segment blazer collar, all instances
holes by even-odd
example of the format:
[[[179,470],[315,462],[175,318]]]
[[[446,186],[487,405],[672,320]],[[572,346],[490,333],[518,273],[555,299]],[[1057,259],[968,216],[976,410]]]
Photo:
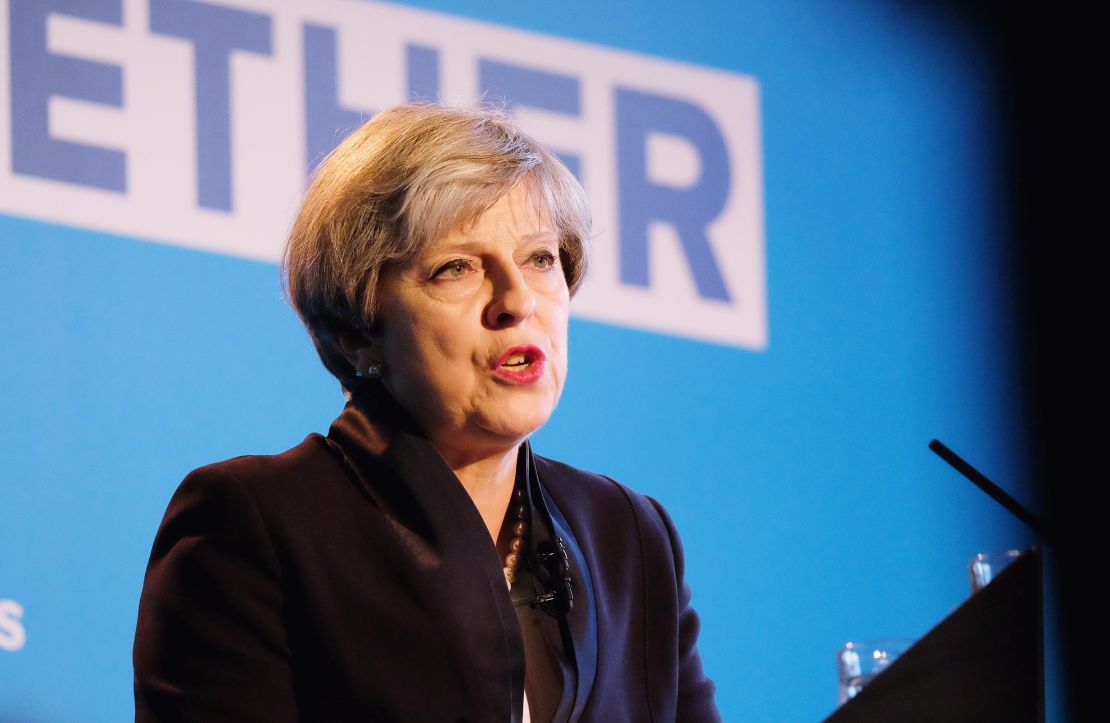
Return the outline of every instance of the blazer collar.
[[[400,556],[395,569],[414,590],[418,600],[429,609],[429,622],[440,630],[446,653],[453,657],[462,684],[471,692],[478,719],[518,721],[523,699],[524,648],[521,633],[507,592],[500,560],[481,515],[450,468],[427,439],[417,432],[414,422],[384,393],[358,395],[351,400],[329,431],[328,440],[372,503],[384,513],[384,520],[397,543],[388,554]]]
[[[377,385],[355,395],[329,430],[328,442],[371,501],[382,512],[399,544],[396,549],[406,558],[399,567],[428,603],[470,689],[478,692],[496,719],[518,721],[523,701],[524,648],[521,632],[503,576],[502,564],[479,512],[454,473],[408,415],[388,394]],[[532,547],[560,539],[567,552],[575,605],[560,622],[571,648],[574,675],[566,676],[556,721],[578,720],[593,684],[597,665],[597,633],[593,588],[587,564],[572,530],[546,490],[537,470],[529,442],[522,443],[517,464],[518,482],[523,482],[531,515]]]

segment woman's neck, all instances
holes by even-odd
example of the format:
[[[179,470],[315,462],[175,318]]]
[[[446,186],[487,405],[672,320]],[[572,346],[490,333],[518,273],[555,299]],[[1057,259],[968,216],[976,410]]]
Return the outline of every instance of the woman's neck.
[[[515,484],[517,459],[520,445],[525,440],[491,436],[485,439],[468,438],[452,429],[439,434],[423,432],[459,480],[481,515],[495,544],[499,544],[504,519]],[[375,385],[358,390],[352,397],[356,404],[365,412],[370,431],[374,433],[371,442],[380,451],[388,445],[388,430],[395,427],[409,428],[416,431],[419,423],[399,405],[383,387]]]
[[[468,494],[481,515],[494,542],[498,540],[515,483],[518,452],[518,446],[501,453],[477,457],[445,454],[440,451]]]

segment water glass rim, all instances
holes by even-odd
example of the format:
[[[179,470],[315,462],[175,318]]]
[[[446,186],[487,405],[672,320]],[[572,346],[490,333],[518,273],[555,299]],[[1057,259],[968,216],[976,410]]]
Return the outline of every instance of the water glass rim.
[[[985,561],[993,559],[1008,558],[1019,558],[1023,551],[1012,549],[1006,550],[991,552],[983,552],[977,553],[973,559],[973,561]]]
[[[885,648],[895,648],[904,649],[914,642],[914,638],[902,637],[893,637],[873,638],[857,640],[850,640],[840,647],[841,650],[851,650]]]

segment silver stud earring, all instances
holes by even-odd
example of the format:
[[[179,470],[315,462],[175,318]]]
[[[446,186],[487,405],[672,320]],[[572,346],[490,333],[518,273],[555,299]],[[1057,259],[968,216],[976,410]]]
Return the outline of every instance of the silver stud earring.
[[[365,375],[369,379],[379,379],[383,375],[384,369],[383,365],[379,362],[369,362]]]

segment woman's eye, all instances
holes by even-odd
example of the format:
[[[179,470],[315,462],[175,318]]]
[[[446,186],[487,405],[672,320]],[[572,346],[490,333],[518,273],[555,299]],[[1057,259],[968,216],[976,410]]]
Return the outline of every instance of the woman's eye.
[[[532,255],[532,262],[536,268],[544,270],[552,268],[556,264],[557,258],[554,254],[548,251],[540,251]]]
[[[460,278],[466,275],[471,269],[471,265],[469,261],[462,259],[456,259],[446,263],[437,269],[433,274],[433,278],[438,279],[445,279]]]

